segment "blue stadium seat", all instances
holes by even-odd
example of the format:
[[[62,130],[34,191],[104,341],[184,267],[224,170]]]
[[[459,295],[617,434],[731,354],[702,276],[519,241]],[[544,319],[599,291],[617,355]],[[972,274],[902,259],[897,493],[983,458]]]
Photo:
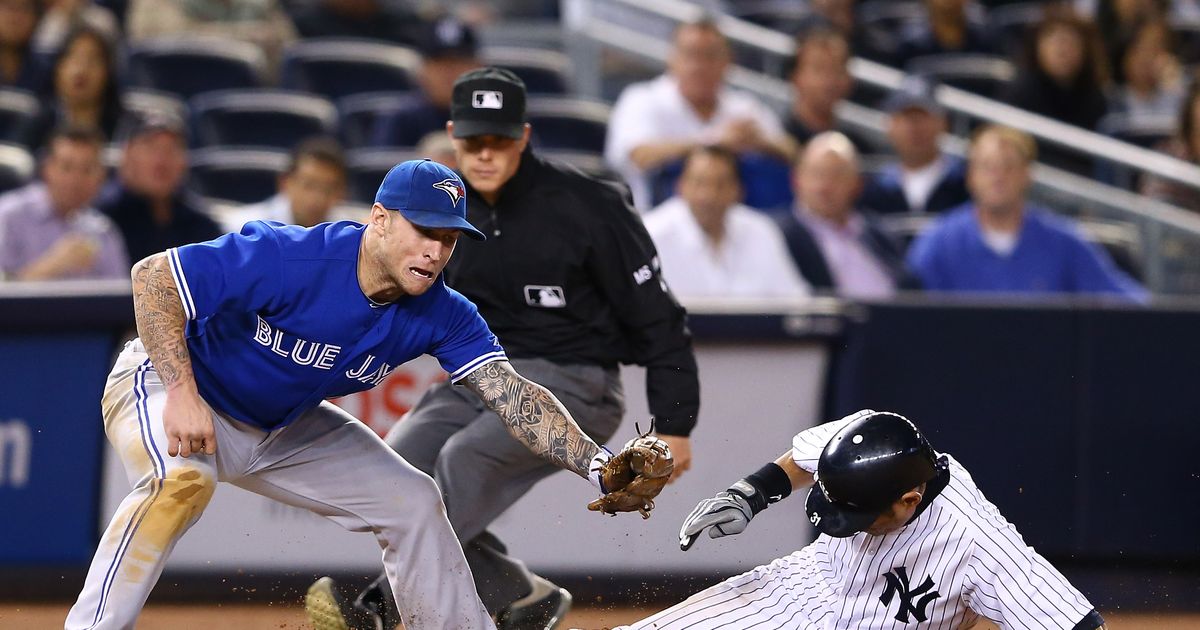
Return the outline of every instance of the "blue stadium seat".
[[[32,137],[36,132],[37,124],[40,113],[40,108],[37,98],[32,94],[18,89],[0,89],[0,141],[25,145],[36,140]]]
[[[369,205],[373,203],[375,194],[386,173],[395,165],[405,161],[423,157],[410,150],[391,148],[361,148],[347,151],[347,163],[350,181],[348,199]]]
[[[412,96],[414,92],[391,91],[389,92],[370,92],[352,95],[339,99],[337,105],[339,116],[339,129],[341,138],[347,147],[363,147],[369,144],[376,122],[383,116],[395,110],[403,100]]]
[[[1030,1],[1032,2],[1020,2],[993,7],[988,10],[985,23],[992,39],[999,44],[999,51],[1005,53],[1011,58],[1017,58],[1036,25],[1045,15],[1046,2]]]
[[[284,53],[281,82],[284,88],[317,93],[334,100],[350,95],[367,92],[411,90],[415,88],[415,77],[420,64],[420,56],[411,49],[398,45],[370,40],[334,38],[315,38],[293,44]]]
[[[254,203],[267,199],[276,193],[278,176],[286,169],[289,157],[287,152],[281,151],[257,149],[215,147],[192,152],[189,185],[198,194],[208,199],[239,203]]]
[[[1135,145],[1146,148],[1153,148],[1161,142],[1172,136],[1176,132],[1178,125],[1178,118],[1175,114],[1151,116],[1133,116],[1123,113],[1112,113],[1101,118],[1097,125],[1098,132]]]
[[[534,145],[540,148],[561,149],[603,154],[611,107],[601,102],[581,99],[552,97],[531,97],[527,103],[527,118],[531,125]]]
[[[569,77],[571,69],[570,59],[563,53],[539,48],[505,47],[485,47],[480,53],[480,58],[487,64],[508,69],[521,78],[529,94],[543,94],[560,95],[569,93]]]
[[[35,161],[33,157],[24,147],[14,144],[0,143],[0,192],[4,192],[21,186],[27,183],[32,179],[35,168]]]
[[[993,98],[1001,96],[1008,85],[1015,78],[1016,70],[1012,62],[1002,57],[967,53],[945,53],[914,58],[907,63],[905,70],[910,74],[919,74],[929,78],[935,82],[948,85],[986,97]]]
[[[217,37],[187,38],[171,37],[141,41],[131,46],[127,56],[127,78],[131,87],[151,88],[172,93],[186,99],[204,92],[217,90],[260,87],[263,82],[266,61],[260,48],[245,42]]]
[[[248,146],[271,147],[288,150],[307,137],[317,135],[332,135],[337,129],[336,108],[327,100],[315,95],[276,90],[230,90],[199,95],[190,102],[193,114],[192,135],[196,146]]]

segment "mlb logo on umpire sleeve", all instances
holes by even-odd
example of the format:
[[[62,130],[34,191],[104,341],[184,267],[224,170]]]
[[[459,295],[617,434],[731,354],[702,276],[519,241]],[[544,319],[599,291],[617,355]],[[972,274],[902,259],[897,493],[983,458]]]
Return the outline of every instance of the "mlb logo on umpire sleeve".
[[[564,290],[558,286],[532,285],[526,285],[524,288],[526,302],[531,306],[545,308],[564,308],[566,304]]]
[[[501,91],[487,90],[474,90],[472,97],[472,107],[478,109],[503,109],[503,95]]]

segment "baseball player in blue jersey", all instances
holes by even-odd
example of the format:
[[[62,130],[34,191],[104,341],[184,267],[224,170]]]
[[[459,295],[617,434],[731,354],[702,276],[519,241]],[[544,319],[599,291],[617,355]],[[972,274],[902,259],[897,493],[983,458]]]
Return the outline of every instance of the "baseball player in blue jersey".
[[[1092,605],[1052,566],[1024,542],[1018,532],[982,494],[967,471],[949,455],[936,452],[912,423],[897,414],[864,410],[837,421],[814,427],[795,436],[792,448],[775,461],[697,505],[681,527],[680,544],[685,551],[706,531],[711,539],[743,532],[755,514],[799,489],[810,489],[806,504],[807,515],[821,535],[805,548],[697,593],[680,604],[627,627],[631,630],[831,629],[836,628],[883,629],[915,627],[947,630],[971,627],[984,618],[1006,629],[1095,630],[1105,623]]]
[[[133,294],[139,338],[126,345],[107,381],[101,406],[107,435],[124,465],[133,490],[119,506],[101,540],[80,595],[65,621],[68,629],[132,628],[174,545],[203,512],[219,480],[325,516],[351,531],[372,531],[381,545],[388,579],[409,630],[494,627],[476,592],[472,577],[432,479],[405,462],[370,429],[325,399],[370,389],[405,361],[427,353],[436,357],[455,383],[465,385],[493,409],[512,435],[549,461],[598,483],[612,457],[581,432],[557,398],[512,370],[504,351],[472,303],[443,284],[441,274],[460,235],[484,238],[467,220],[464,184],[452,171],[428,160],[398,164],[383,180],[366,226],[345,221],[308,228],[252,221],[238,233],[152,255],[133,267]]]

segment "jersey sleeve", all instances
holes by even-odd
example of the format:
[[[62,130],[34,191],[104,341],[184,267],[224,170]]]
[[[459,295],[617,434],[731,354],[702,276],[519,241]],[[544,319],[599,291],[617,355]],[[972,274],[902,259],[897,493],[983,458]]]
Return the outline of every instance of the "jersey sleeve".
[[[284,274],[281,249],[271,226],[263,222],[255,221],[246,224],[240,233],[225,235],[210,241],[186,245],[166,250],[169,266],[188,320],[200,320],[222,311],[239,311],[244,312],[266,310],[279,301]]]
[[[876,413],[872,410],[864,409],[838,420],[822,424],[808,429],[798,434],[793,438],[792,457],[796,464],[808,472],[816,472],[819,458],[826,445],[838,431],[851,422],[866,415]]]
[[[444,370],[449,373],[451,382],[456,383],[474,370],[489,363],[507,360],[504,350],[473,303],[457,292],[447,289],[448,298],[445,303],[450,315],[443,320],[445,324],[438,339],[430,352],[439,362]]]
[[[1093,617],[1094,607],[1051,565],[1034,550],[1026,544],[1013,526],[1006,521],[999,527],[982,524],[975,536],[972,553],[965,570],[963,596],[965,602],[972,610],[996,623],[1002,628],[1075,628]]]
[[[589,272],[596,281],[611,307],[627,343],[628,361],[646,367],[646,387],[649,410],[656,419],[657,433],[687,437],[694,427],[700,403],[698,372],[686,319],[686,312],[671,293],[662,278],[661,266],[654,244],[641,219],[622,192],[614,188],[605,191],[597,201],[608,205],[597,209],[596,215],[605,219],[596,224],[592,249],[587,262]]]

